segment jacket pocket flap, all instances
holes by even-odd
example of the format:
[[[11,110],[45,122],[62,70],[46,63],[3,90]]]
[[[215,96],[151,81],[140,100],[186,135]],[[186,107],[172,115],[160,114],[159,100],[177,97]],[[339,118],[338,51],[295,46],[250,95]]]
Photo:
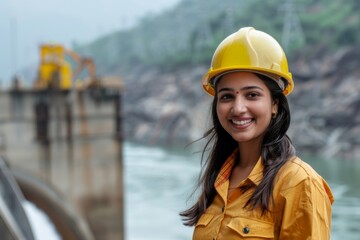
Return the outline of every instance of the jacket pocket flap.
[[[212,214],[204,213],[200,218],[196,224],[195,226],[197,227],[198,226],[207,226],[214,217],[214,215]]]
[[[228,227],[232,229],[238,233],[241,236],[245,238],[248,237],[270,238],[274,238],[274,224],[269,222],[265,222],[257,220],[237,217],[238,218],[233,218],[228,225]]]

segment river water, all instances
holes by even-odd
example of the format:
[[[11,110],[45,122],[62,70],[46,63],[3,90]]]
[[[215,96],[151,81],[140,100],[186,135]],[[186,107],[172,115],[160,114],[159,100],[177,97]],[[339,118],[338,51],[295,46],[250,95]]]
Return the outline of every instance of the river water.
[[[184,240],[191,239],[193,229],[182,225],[181,220],[178,213],[190,205],[187,200],[194,187],[200,168],[200,154],[188,149],[182,150],[172,150],[153,147],[146,147],[130,143],[126,143],[124,147],[125,197],[125,235],[127,240]],[[301,157],[308,162],[326,179],[333,191],[336,200],[333,206],[332,240],[360,240],[360,163],[347,161]]]

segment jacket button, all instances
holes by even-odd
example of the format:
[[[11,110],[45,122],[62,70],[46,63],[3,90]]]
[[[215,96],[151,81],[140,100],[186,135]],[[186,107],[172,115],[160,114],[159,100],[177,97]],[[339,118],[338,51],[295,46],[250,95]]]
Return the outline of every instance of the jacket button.
[[[244,234],[248,234],[250,231],[251,230],[247,227],[244,227],[242,230]]]

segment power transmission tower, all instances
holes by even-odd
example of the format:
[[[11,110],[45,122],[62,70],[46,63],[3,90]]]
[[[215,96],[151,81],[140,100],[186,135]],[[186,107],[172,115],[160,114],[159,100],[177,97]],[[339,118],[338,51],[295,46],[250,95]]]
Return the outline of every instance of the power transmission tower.
[[[17,35],[17,20],[18,19],[15,18],[11,19],[10,28],[11,34],[10,32],[11,39],[11,43],[12,43],[11,47],[12,61],[12,69],[14,73],[14,75],[16,75],[18,71],[17,54],[18,54],[17,49],[18,38]]]
[[[280,9],[284,12],[284,18],[282,36],[282,44],[285,51],[289,49],[289,48],[292,44],[296,45],[297,44],[301,45],[305,43],[305,39],[298,14],[297,8],[293,1],[294,0],[285,0],[284,4],[282,5]]]
[[[200,49],[205,46],[206,46],[211,43],[211,42],[213,38],[213,34],[211,29],[208,23],[203,23],[199,29],[197,37],[197,40],[195,46]]]
[[[226,16],[225,14],[224,25],[224,29],[226,33],[227,34],[231,33],[237,30],[236,28],[235,30],[234,13],[234,9],[228,8],[225,12]]]

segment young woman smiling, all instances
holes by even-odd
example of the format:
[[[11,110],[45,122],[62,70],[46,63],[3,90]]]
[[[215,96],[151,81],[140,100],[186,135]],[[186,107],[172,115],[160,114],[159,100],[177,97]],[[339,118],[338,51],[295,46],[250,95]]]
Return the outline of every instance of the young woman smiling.
[[[294,83],[283,50],[276,40],[266,33],[249,28],[243,28],[224,39],[215,51],[209,72],[203,76],[203,89],[214,97],[212,108],[212,119],[213,127],[204,134],[209,138],[202,156],[211,144],[211,151],[205,164],[199,181],[200,195],[197,202],[189,209],[181,213],[185,225],[195,226],[193,240],[276,239],[302,240],[307,239],[330,239],[331,223],[331,206],[334,200],[328,184],[311,167],[296,156],[294,147],[286,133],[290,124],[290,111],[286,96],[293,90]]]

